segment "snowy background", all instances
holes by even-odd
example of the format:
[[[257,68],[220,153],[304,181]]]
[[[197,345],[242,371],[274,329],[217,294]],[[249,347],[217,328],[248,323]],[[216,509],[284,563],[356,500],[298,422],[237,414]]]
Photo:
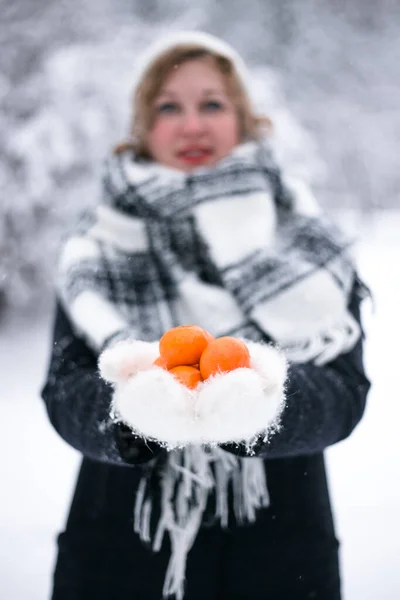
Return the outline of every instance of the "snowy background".
[[[337,527],[341,542],[345,600],[397,600],[400,596],[400,533],[398,469],[400,450],[396,443],[399,408],[395,358],[399,328],[400,279],[396,270],[400,257],[400,170],[397,163],[400,153],[399,0],[380,0],[378,12],[373,1],[253,0],[244,6],[242,0],[171,0],[167,1],[88,0],[84,3],[43,0],[0,0],[0,127],[0,189],[0,360],[2,385],[0,435],[2,446],[0,512],[0,597],[15,600],[48,599],[57,532],[62,529],[74,483],[79,457],[50,427],[39,394],[48,359],[53,302],[51,286],[57,247],[63,234],[84,207],[96,202],[102,161],[110,145],[125,137],[129,114],[130,84],[138,50],[170,28],[200,29],[221,35],[241,52],[253,69],[260,106],[274,120],[277,151],[284,167],[309,181],[325,209],[359,235],[357,251],[361,273],[374,292],[375,307],[366,304],[364,318],[367,333],[366,364],[373,385],[366,415],[352,437],[327,451]]]

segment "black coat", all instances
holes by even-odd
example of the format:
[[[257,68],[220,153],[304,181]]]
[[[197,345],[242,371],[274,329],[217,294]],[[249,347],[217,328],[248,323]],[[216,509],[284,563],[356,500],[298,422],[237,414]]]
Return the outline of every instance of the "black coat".
[[[270,600],[340,600],[340,582],[338,560],[338,542],[335,534],[326,477],[323,449],[349,436],[363,415],[369,384],[364,372],[361,339],[352,351],[321,367],[308,364],[290,366],[287,390],[288,403],[282,418],[282,428],[267,445],[258,445],[257,454],[264,457],[271,505],[259,512],[255,524],[240,527],[233,524],[225,531],[211,522],[204,522],[188,558],[185,600],[252,600],[264,598]],[[165,453],[154,442],[146,445],[124,428],[110,423],[108,416],[112,390],[98,375],[96,357],[83,340],[74,335],[69,320],[59,305],[56,314],[53,348],[47,380],[42,392],[52,424],[64,439],[84,455],[66,528],[58,537],[59,550],[54,577],[53,600],[110,600],[121,597],[125,600],[161,600],[161,593],[169,552],[168,541],[164,542],[160,553],[153,553],[141,543],[133,530],[133,509],[135,493],[144,463],[157,466]],[[359,297],[354,291],[350,308],[359,321]],[[224,447],[227,451],[241,453],[240,447]]]

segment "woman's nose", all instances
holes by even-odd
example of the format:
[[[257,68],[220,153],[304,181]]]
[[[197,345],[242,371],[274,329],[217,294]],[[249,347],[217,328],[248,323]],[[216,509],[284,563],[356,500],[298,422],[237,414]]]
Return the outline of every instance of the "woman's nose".
[[[183,117],[183,121],[182,125],[184,133],[189,134],[197,134],[202,132],[204,128],[204,122],[201,115],[197,112],[194,111],[185,113]]]

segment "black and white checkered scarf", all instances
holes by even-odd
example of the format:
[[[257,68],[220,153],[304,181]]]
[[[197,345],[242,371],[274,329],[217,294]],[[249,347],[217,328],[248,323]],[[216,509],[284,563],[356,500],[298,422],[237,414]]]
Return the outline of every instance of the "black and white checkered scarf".
[[[188,174],[153,163],[134,162],[129,154],[114,156],[109,160],[104,179],[104,201],[65,246],[61,257],[59,285],[62,297],[76,326],[95,349],[100,349],[108,339],[117,335],[152,341],[158,339],[168,329],[181,323],[197,323],[216,336],[231,335],[259,341],[268,338],[277,343],[292,361],[324,364],[354,346],[360,334],[359,327],[346,308],[355,275],[349,251],[349,240],[308,202],[283,180],[266,142],[250,142],[237,147],[234,152],[213,168],[200,168]]]
[[[59,291],[75,328],[98,353],[123,337],[155,342],[167,329],[180,324],[196,323],[216,336],[231,335],[258,342],[272,341],[281,347],[291,361],[324,364],[353,347],[360,336],[359,326],[346,308],[355,275],[347,241],[338,229],[320,214],[310,196],[284,181],[265,141],[242,144],[214,168],[200,168],[187,174],[154,163],[134,161],[130,154],[112,156],[108,162],[104,180],[104,199],[65,244],[60,259]],[[200,445],[193,444],[168,453],[160,482],[161,514],[152,544],[154,551],[160,548],[164,533],[168,533],[171,541],[171,555],[163,591],[165,597],[175,593],[177,600],[183,599],[186,558],[197,534],[210,493],[215,495],[216,516],[222,526],[227,524],[228,488],[232,486],[237,521],[255,521],[257,509],[268,506],[269,500],[262,458],[240,458],[223,451],[218,445],[206,450]],[[135,507],[135,531],[149,543],[153,497],[148,478],[144,475],[137,493]]]

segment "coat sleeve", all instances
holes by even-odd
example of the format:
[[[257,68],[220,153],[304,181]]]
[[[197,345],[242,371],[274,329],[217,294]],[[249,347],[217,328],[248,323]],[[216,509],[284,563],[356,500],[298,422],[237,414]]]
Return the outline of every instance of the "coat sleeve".
[[[324,366],[316,366],[310,363],[289,365],[286,390],[287,400],[282,416],[280,429],[270,437],[268,442],[259,442],[255,447],[256,455],[272,459],[317,453],[349,436],[363,416],[370,384],[364,370],[363,359],[363,333],[356,345],[350,352],[343,354]],[[354,291],[348,308],[360,324],[360,295]],[[245,448],[234,445],[224,445],[223,448],[238,455],[246,456]]]
[[[50,421],[56,430],[65,441],[84,455],[94,460],[121,465],[138,464],[151,460],[162,451],[157,444],[145,441],[132,435],[123,425],[118,425],[111,421],[109,415],[112,393],[112,387],[100,378],[97,369],[97,359],[93,351],[86,345],[85,341],[74,333],[69,320],[61,305],[57,304],[56,311],[53,342],[47,378],[42,390],[42,397],[45,402]]]

